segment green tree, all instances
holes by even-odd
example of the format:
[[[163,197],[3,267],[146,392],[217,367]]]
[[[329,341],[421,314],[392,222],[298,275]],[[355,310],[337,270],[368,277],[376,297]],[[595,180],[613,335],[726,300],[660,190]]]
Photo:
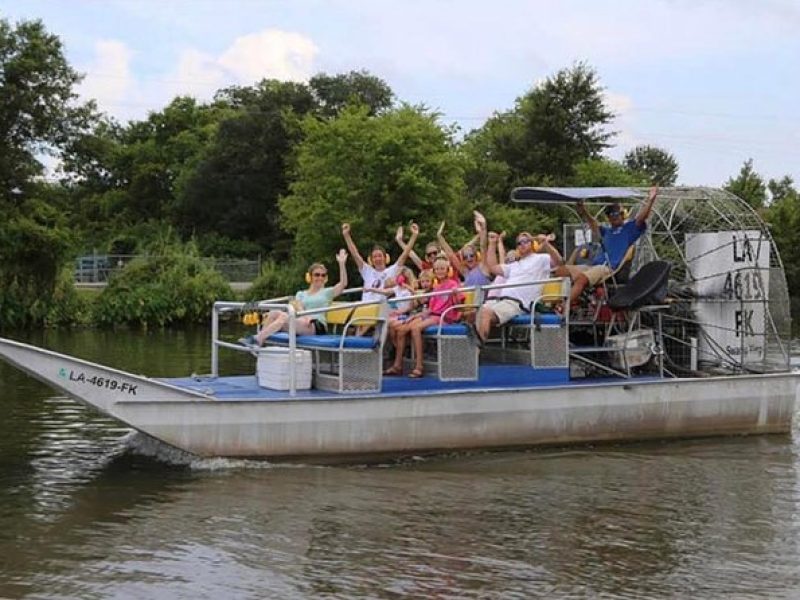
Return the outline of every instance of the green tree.
[[[212,141],[202,154],[195,169],[187,174],[180,185],[174,222],[180,223],[184,235],[208,236],[213,233],[231,239],[250,240],[268,252],[275,250],[284,257],[289,249],[279,226],[278,197],[288,191],[289,173],[294,161],[295,147],[302,138],[301,119],[315,109],[315,101],[309,89],[301,84],[265,80],[255,88],[232,88],[218,94],[217,99],[227,102],[237,109],[235,113],[221,122]]]
[[[628,169],[635,172],[639,172],[645,175],[648,183],[663,186],[671,186],[676,183],[678,171],[678,163],[674,156],[665,150],[657,147],[646,145],[640,145],[625,154],[623,162]]]
[[[729,178],[723,188],[742,199],[755,209],[760,209],[765,205],[766,199],[766,186],[764,180],[754,169],[752,159],[747,159],[743,165],[738,175],[734,178]]]
[[[771,233],[780,253],[784,268],[792,306],[793,321],[796,329],[800,318],[800,193],[795,187],[791,177],[786,176],[779,180],[771,179],[768,184],[772,199],[764,217],[770,225]]]
[[[406,105],[371,118],[368,107],[347,107],[336,120],[324,121],[308,117],[303,124],[305,136],[299,148],[296,176],[289,193],[280,203],[283,225],[294,237],[294,255],[302,264],[331,257],[342,244],[340,223],[351,222],[356,240],[366,254],[371,243],[385,244],[394,239],[395,227],[412,219],[419,223],[423,233],[422,239],[431,238],[441,220],[452,224],[471,219],[470,208],[464,196],[461,159],[453,148],[451,133],[438,124],[436,114]]]
[[[375,115],[391,107],[394,96],[392,91],[386,82],[362,70],[332,76],[324,74],[318,74],[310,79],[309,85],[317,102],[317,113],[324,117],[336,117],[348,104],[362,104],[368,107],[370,115]]]
[[[638,171],[632,171],[620,162],[605,158],[595,158],[577,162],[574,168],[575,173],[571,179],[570,184],[577,187],[602,187],[625,186],[643,186],[648,184],[649,180],[648,176]]]
[[[45,172],[40,158],[47,154],[57,155],[88,127],[92,118],[92,105],[76,105],[73,87],[81,78],[66,62],[60,40],[47,32],[40,21],[22,22],[13,27],[5,20],[0,20],[0,211],[3,216],[0,222],[0,320],[0,326],[24,325],[43,321],[50,310],[59,272],[70,256],[73,241],[63,214],[45,201],[50,189],[37,178]]]
[[[614,115],[606,106],[597,73],[585,63],[578,63],[572,67],[561,70],[519,98],[511,111],[493,115],[480,130],[469,135],[465,142],[465,150],[472,156],[471,167],[479,172],[467,174],[471,196],[478,197],[486,193],[506,195],[512,186],[526,184],[563,184],[573,176],[575,165],[582,160],[596,158],[607,148],[614,133],[606,130]],[[483,170],[491,174],[490,189],[483,187]]]

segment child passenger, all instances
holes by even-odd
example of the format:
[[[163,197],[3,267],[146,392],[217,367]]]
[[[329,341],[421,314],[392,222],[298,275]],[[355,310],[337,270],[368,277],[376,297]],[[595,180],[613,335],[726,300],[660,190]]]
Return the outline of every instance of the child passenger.
[[[408,375],[412,378],[419,378],[423,376],[423,344],[422,333],[425,328],[433,325],[437,325],[443,320],[447,323],[452,323],[459,320],[460,314],[458,310],[446,310],[451,307],[463,302],[461,294],[455,292],[430,297],[427,307],[410,317],[402,326],[398,327],[395,339],[396,353],[394,363],[390,368],[385,371],[385,375],[401,375],[403,370],[403,358],[407,337],[411,335],[414,347],[415,367]],[[432,288],[432,292],[444,292],[457,289],[459,285],[458,280],[453,276],[450,264],[446,257],[442,256],[435,259],[433,266],[434,279]],[[421,282],[423,274],[419,274]]]

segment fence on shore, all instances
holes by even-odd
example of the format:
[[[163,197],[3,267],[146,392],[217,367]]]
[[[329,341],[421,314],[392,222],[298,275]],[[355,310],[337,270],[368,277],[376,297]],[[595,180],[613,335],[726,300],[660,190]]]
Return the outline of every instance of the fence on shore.
[[[126,255],[92,254],[76,258],[75,273],[75,283],[80,284],[105,284],[113,274],[125,268],[127,264],[141,255]],[[221,273],[230,282],[250,282],[260,274],[261,260],[260,255],[257,260],[206,257],[200,258],[204,263]]]

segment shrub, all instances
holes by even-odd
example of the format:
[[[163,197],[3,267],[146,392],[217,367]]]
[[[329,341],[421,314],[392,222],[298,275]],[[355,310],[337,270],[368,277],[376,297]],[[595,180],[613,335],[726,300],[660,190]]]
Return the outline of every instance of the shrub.
[[[208,319],[214,301],[233,297],[230,287],[219,273],[203,264],[193,243],[185,244],[169,240],[158,240],[153,249],[154,253],[131,261],[124,269],[112,278],[95,305],[95,322],[100,325],[137,324],[144,326],[156,325],[161,326],[180,323],[203,322]]]
[[[293,295],[297,289],[303,287],[303,268],[296,265],[280,265],[270,260],[263,263],[260,275],[243,295],[246,301],[263,300],[288,295]]]

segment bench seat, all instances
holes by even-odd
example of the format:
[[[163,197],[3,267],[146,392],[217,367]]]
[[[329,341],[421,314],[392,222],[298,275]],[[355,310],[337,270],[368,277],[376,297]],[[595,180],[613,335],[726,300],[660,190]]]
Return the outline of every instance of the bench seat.
[[[325,334],[323,335],[302,335],[296,336],[296,343],[298,347],[309,348],[320,348],[337,349],[341,347],[347,349],[366,349],[371,350],[379,347],[379,341],[372,336],[344,336],[332,334]],[[279,332],[270,336],[267,341],[272,343],[281,344],[289,344],[289,334],[286,332]]]

